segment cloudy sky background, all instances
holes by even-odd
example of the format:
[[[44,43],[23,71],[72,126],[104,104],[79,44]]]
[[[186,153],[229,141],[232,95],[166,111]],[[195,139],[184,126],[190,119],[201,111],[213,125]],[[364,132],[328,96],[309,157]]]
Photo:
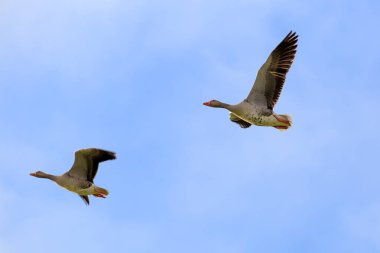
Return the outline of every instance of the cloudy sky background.
[[[378,75],[380,63],[379,1],[294,1],[290,0],[262,1],[198,1],[88,0],[55,2],[44,0],[0,0],[0,149],[1,155],[0,178],[0,253],[81,252],[191,253],[198,252],[239,253],[264,252],[277,253],[292,252],[380,252],[380,201],[379,138],[380,80]],[[254,127],[244,130],[229,122],[227,111],[203,107],[202,102],[214,99],[236,104],[248,94],[258,69],[272,50],[291,29],[300,34],[298,51],[275,112],[293,114],[294,125],[288,132],[280,132],[273,128]],[[116,151],[119,159],[102,164],[95,182],[111,192],[107,199],[91,198],[91,205],[87,208],[78,197],[46,180],[30,177],[28,173],[38,170],[59,174],[71,167],[74,150],[87,147],[98,147]]]

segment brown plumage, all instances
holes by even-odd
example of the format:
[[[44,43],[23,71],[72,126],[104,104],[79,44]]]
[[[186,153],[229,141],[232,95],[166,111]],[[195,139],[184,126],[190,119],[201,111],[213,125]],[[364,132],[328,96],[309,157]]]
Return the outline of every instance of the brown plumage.
[[[39,171],[34,173],[30,173],[31,176],[42,178],[46,178],[51,180],[55,182],[62,187],[70,191],[77,193],[88,206],[89,200],[88,195],[92,195],[96,197],[100,197],[104,198],[108,195],[108,191],[106,189],[96,186],[93,181],[96,175],[98,169],[99,163],[104,161],[116,159],[115,153],[113,152],[100,149],[92,148],[82,149],[75,152],[75,159],[73,164],[70,170],[63,174],[59,176],[52,175]]]
[[[247,128],[251,126],[251,124],[245,121],[238,117],[233,113],[230,112],[230,120],[235,123],[236,123],[242,128]]]
[[[295,57],[298,39],[298,35],[294,32],[290,31],[280,43],[271,53],[263,65],[262,65],[257,74],[256,79],[247,98],[240,103],[235,105],[226,104],[216,100],[212,100],[203,104],[207,106],[220,108],[224,108],[230,111],[230,120],[235,123],[239,124],[243,128],[248,128],[252,124],[260,126],[271,126],[281,131],[289,128],[292,124],[292,119],[290,115],[282,114],[274,114],[273,109],[280,96],[286,77],[286,75],[290,68]]]
[[[286,75],[290,68],[292,64],[295,57],[298,39],[298,35],[294,32],[290,31],[287,35],[271,53],[265,62],[260,69],[253,87],[247,99],[252,101],[255,93],[261,94],[264,93],[267,103],[267,109],[273,110],[274,107],[280,96],[286,77]],[[265,81],[261,79],[261,75],[264,76]]]

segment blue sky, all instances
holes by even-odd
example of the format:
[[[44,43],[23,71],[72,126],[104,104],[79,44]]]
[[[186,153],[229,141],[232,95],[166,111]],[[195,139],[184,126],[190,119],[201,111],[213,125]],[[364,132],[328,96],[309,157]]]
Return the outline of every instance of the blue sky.
[[[379,125],[380,91],[378,74],[380,62],[379,1],[294,1],[290,0],[262,1],[155,1],[87,0],[55,2],[44,0],[0,0],[0,149],[2,161],[0,168],[0,253],[43,252],[156,252],[280,253],[309,252],[380,252]],[[247,96],[259,68],[271,51],[291,29],[299,34],[298,52],[274,111],[293,115],[293,127],[284,133],[271,128],[254,127],[244,130],[229,122],[227,111],[203,107],[202,102],[214,99],[236,104]],[[48,181],[30,177],[29,172],[40,170],[58,175],[71,167],[74,150],[87,147],[97,147],[115,151],[119,159],[101,164],[95,183],[111,192],[107,199],[91,198],[91,205],[87,208],[80,198]]]

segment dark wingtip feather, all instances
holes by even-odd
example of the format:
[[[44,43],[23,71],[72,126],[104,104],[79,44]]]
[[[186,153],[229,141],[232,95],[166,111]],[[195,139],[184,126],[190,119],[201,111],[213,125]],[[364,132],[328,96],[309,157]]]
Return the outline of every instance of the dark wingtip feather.
[[[99,162],[107,161],[108,160],[112,160],[116,159],[116,154],[115,152],[99,149],[97,149],[98,153],[97,156],[97,160],[98,158]]]
[[[273,50],[272,55],[275,60],[269,71],[274,77],[276,81],[276,85],[273,91],[269,94],[268,101],[268,108],[272,110],[279,97],[282,90],[283,85],[285,81],[286,75],[290,68],[294,60],[297,49],[298,36],[296,32],[290,31],[277,47]]]
[[[248,128],[252,125],[251,124],[241,119],[230,119],[231,121],[237,124],[242,128]]]
[[[116,153],[115,152],[107,151],[108,158],[107,156],[108,160],[112,160],[116,159]]]
[[[89,200],[88,196],[84,195],[79,195],[82,200],[83,200],[87,207],[88,206],[89,206],[90,203]]]
[[[244,129],[248,128],[252,125],[249,123],[243,122],[245,123],[239,123],[240,127]]]

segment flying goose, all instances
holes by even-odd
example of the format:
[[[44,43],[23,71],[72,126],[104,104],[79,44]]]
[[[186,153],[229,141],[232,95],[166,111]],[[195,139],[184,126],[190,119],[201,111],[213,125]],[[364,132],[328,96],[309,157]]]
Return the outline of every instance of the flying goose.
[[[207,106],[219,108],[224,108],[230,111],[230,120],[238,124],[243,128],[248,128],[253,124],[259,126],[271,126],[281,130],[287,130],[292,124],[292,119],[290,115],[273,113],[273,109],[280,95],[287,73],[291,66],[296,53],[298,37],[295,32],[290,31],[276,48],[272,52],[269,56],[266,61],[261,67],[258,72],[253,86],[247,98],[240,103],[235,105],[226,104],[216,100],[212,100],[203,104]]]
[[[75,159],[73,164],[70,170],[63,174],[58,176],[48,174],[41,171],[38,171],[34,173],[30,173],[31,176],[42,178],[46,178],[52,180],[60,186],[70,191],[77,193],[82,199],[86,205],[89,205],[89,200],[88,195],[92,195],[96,197],[104,198],[108,195],[108,191],[106,189],[96,186],[93,181],[96,175],[98,168],[99,163],[104,161],[116,159],[115,153],[108,151],[100,149],[92,148],[86,149],[81,149],[75,152]]]

